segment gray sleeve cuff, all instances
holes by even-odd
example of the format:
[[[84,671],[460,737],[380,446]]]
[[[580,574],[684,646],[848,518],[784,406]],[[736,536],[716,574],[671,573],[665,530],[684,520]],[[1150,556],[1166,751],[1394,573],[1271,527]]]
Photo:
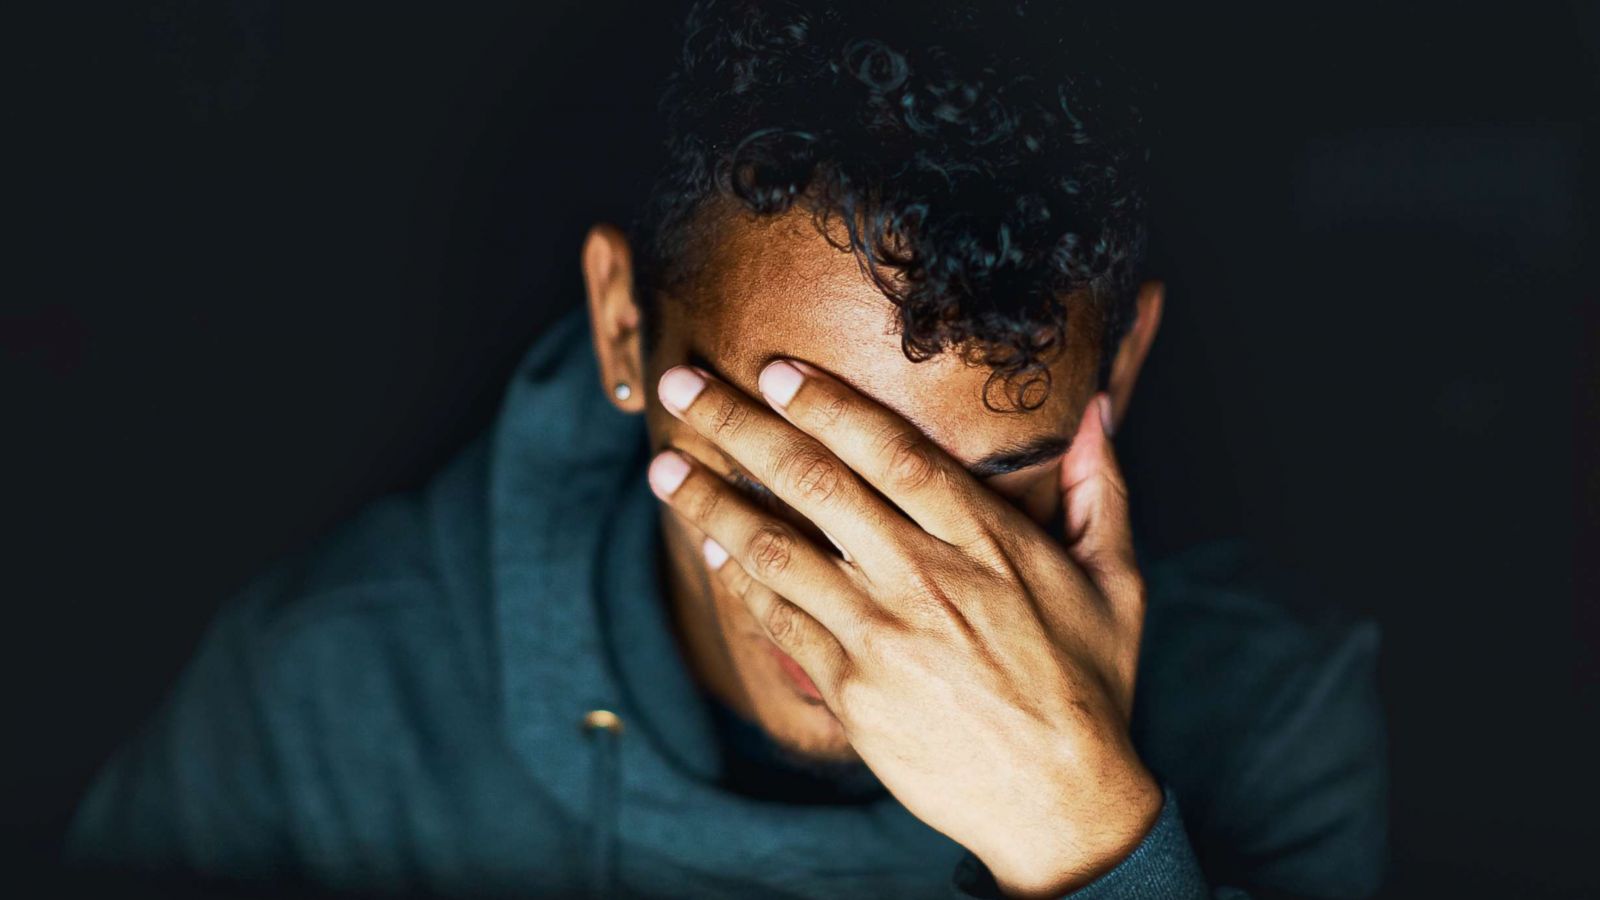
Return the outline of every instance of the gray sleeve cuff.
[[[1071,900],[1190,900],[1209,900],[1211,895],[1182,823],[1176,797],[1170,788],[1164,788],[1164,802],[1156,823],[1137,847],[1114,868],[1089,884],[1065,896]],[[987,867],[970,852],[957,865],[953,879],[953,897],[980,900],[999,900],[1003,897]]]

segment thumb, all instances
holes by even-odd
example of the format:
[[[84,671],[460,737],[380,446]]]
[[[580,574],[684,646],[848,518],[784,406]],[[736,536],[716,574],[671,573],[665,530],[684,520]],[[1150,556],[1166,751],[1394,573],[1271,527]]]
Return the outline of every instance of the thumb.
[[[1128,493],[1107,429],[1112,413],[1110,397],[1102,392],[1095,395],[1087,406],[1069,450],[1061,462],[1060,483],[1063,496],[1064,534],[1069,555],[1089,576],[1113,604],[1139,590],[1137,568],[1133,548]]]

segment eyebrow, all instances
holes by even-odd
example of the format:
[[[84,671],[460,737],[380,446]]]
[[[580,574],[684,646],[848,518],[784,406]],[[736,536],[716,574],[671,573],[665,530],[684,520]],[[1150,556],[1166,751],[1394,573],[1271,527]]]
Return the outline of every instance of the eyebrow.
[[[1072,444],[1071,438],[1057,435],[1044,435],[996,451],[987,455],[966,469],[975,477],[982,479],[1007,474],[1051,461],[1063,455]],[[713,364],[700,353],[691,348],[687,354],[688,362],[709,372],[719,379],[728,380]],[[758,495],[764,493],[771,495],[764,486],[748,478],[741,478],[743,485]]]
[[[985,478],[1006,474],[1054,460],[1064,454],[1072,443],[1071,438],[1054,435],[1046,435],[991,453],[969,467],[968,471],[976,477]]]

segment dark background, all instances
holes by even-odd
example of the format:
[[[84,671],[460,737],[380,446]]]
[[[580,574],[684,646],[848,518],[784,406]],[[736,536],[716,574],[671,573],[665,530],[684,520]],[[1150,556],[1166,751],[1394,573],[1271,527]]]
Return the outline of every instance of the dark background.
[[[374,495],[415,484],[492,417],[504,377],[539,327],[578,301],[577,246],[590,221],[624,216],[653,158],[653,103],[680,3],[597,9],[574,4],[190,2],[43,5],[6,12],[6,275],[0,302],[0,382],[6,711],[0,841],[11,877],[58,877],[48,862],[75,799],[111,747],[154,708],[218,603],[268,560],[305,543]],[[1219,535],[1253,537],[1307,587],[1293,602],[1329,603],[1379,621],[1393,763],[1391,896],[1565,896],[1600,895],[1594,819],[1600,573],[1594,556],[1600,313],[1587,261],[1595,191],[1600,15],[1574,3],[1130,4],[1139,60],[1161,85],[1153,272],[1168,282],[1170,312],[1120,443],[1147,538],[1161,552]]]

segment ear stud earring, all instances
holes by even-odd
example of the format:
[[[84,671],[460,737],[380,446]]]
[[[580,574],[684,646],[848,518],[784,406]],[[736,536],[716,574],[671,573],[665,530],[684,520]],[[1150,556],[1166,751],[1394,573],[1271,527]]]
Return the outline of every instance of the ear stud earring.
[[[626,401],[631,397],[632,391],[631,386],[624,382],[619,382],[614,386],[613,391],[614,397],[620,401]]]

